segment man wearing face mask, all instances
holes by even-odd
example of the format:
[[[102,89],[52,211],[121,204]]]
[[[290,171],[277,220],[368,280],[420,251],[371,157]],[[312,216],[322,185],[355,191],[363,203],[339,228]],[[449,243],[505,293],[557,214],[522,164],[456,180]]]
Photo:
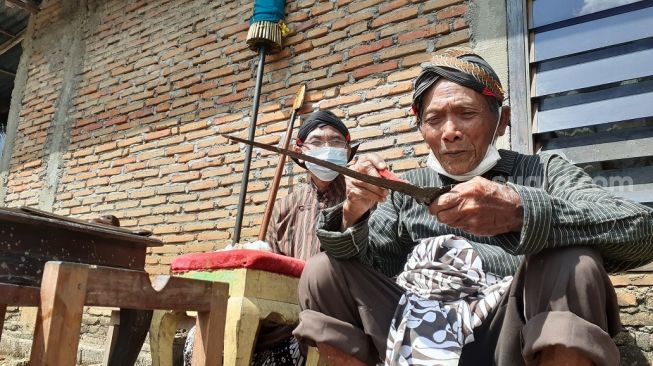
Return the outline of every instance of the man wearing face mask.
[[[472,309],[474,316],[483,313],[473,329],[473,341],[464,344],[456,362],[439,363],[424,358],[430,349],[447,348],[440,336],[447,323],[436,323],[430,307],[415,316],[434,332],[419,339],[407,330],[402,340],[407,346],[397,348],[405,365],[618,365],[619,353],[612,338],[621,328],[616,297],[607,274],[637,267],[653,260],[653,209],[612,195],[596,185],[584,171],[556,155],[526,155],[494,148],[495,139],[505,133],[510,117],[510,108],[503,105],[504,93],[495,71],[479,56],[470,51],[456,49],[434,57],[414,82],[413,105],[419,130],[431,151],[426,167],[409,172],[403,178],[413,184],[431,187],[458,184],[427,207],[419,204],[413,198],[353,179],[346,179],[347,198],[342,204],[323,211],[318,218],[317,235],[324,251],[308,261],[300,281],[300,323],[293,333],[301,342],[316,346],[335,364],[357,365],[394,364],[385,357],[390,354],[396,307],[406,290],[393,279],[408,272],[415,249],[429,239],[447,236],[466,243],[467,254],[487,277],[508,279],[506,290],[489,307]],[[427,288],[435,282],[461,272],[447,272],[451,265],[411,273]],[[375,176],[388,165],[377,155],[361,156],[352,169]],[[447,290],[427,294],[446,299]],[[484,297],[480,291],[469,296]]]
[[[320,245],[315,233],[315,226],[318,214],[322,209],[334,206],[344,201],[345,197],[345,180],[338,173],[314,164],[294,160],[297,164],[308,170],[309,183],[295,190],[289,195],[279,200],[275,204],[266,236],[266,240],[277,253],[305,260],[320,252]],[[295,151],[340,165],[345,166],[355,154],[358,146],[351,146],[349,131],[342,121],[330,111],[318,111],[309,115],[299,129],[295,143]]]
[[[320,252],[320,245],[315,233],[315,227],[318,214],[322,210],[336,205],[344,201],[346,192],[344,178],[337,173],[313,164],[294,160],[297,164],[308,170],[308,181],[305,185],[295,188],[292,193],[276,201],[273,210],[266,235],[266,239],[275,253],[306,260]],[[293,150],[343,166],[353,157],[359,145],[351,146],[349,131],[342,121],[330,111],[317,111],[308,116],[298,131]],[[253,366],[303,365],[303,361],[296,339],[291,337],[292,327],[264,323],[256,347],[256,353]]]
[[[305,261],[320,252],[320,244],[315,234],[315,228],[317,217],[320,211],[343,202],[345,198],[345,179],[337,173],[313,164],[294,160],[297,164],[308,171],[308,183],[293,189],[292,193],[276,201],[272,213],[266,235],[266,241],[275,253],[300,259]],[[351,146],[349,131],[342,121],[330,111],[317,111],[308,116],[298,131],[294,150],[344,167],[352,158],[358,149],[358,145]],[[297,341],[291,334],[293,327],[264,322],[261,327],[255,349],[253,366],[298,366],[304,364],[304,358],[301,354]],[[192,339],[189,335],[184,356],[184,365],[189,365],[192,358]]]

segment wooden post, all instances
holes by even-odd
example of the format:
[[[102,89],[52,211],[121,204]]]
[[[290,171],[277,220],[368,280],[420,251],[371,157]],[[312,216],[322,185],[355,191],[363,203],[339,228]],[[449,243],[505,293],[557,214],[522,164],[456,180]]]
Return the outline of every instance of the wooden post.
[[[225,310],[228,305],[228,285],[218,282],[214,282],[211,297],[211,306],[209,311],[204,311],[198,312],[197,327],[195,334],[193,351],[192,366],[221,366],[223,363],[223,356],[226,316]]]
[[[76,364],[77,349],[80,333],[83,308],[85,300],[88,275],[88,266],[70,263],[48,262],[45,266],[41,288],[41,303],[40,316],[34,338],[30,363],[31,366],[49,365],[66,366],[72,366]]]
[[[3,329],[4,321],[6,313],[6,307],[8,307],[4,304],[0,304],[0,342],[1,340]]]
[[[102,364],[102,366],[109,366],[110,356],[114,353],[116,341],[118,337],[120,326],[120,310],[112,310],[110,318],[109,327],[107,331],[107,335],[105,341],[105,346]]]

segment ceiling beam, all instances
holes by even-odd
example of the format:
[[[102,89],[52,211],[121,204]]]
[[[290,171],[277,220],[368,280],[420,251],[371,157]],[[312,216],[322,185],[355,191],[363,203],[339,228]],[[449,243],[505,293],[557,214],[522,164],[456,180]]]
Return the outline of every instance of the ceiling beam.
[[[8,40],[1,44],[0,45],[0,55],[4,54],[5,53],[11,49],[23,40],[25,34],[25,30],[23,30],[12,38]]]
[[[8,3],[14,5],[27,11],[31,13],[37,13],[40,9],[40,7],[30,0],[4,0]]]

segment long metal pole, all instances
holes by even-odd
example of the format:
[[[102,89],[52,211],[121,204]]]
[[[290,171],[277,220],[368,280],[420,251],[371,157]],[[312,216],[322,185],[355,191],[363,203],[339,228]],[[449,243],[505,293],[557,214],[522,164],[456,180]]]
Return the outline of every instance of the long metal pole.
[[[245,204],[252,154],[252,146],[248,145],[246,148],[246,152],[243,171],[243,178],[240,190],[238,208],[232,243],[236,244],[240,241],[241,229]],[[259,49],[260,57],[257,72],[253,106],[252,109],[252,118],[249,130],[249,140],[253,141],[255,137],[255,133],[257,122],[260,94],[264,68],[266,53],[265,45],[261,45]]]

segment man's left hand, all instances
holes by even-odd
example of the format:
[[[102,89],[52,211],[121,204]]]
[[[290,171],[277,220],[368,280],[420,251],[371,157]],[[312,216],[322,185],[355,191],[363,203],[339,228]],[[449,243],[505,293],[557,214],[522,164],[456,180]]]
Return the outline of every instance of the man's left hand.
[[[458,228],[477,236],[493,236],[509,232],[521,232],[523,221],[523,209],[521,199],[515,190],[508,186],[491,181],[481,177],[476,177],[468,181],[457,185],[448,193],[441,196],[429,206],[430,213],[436,216],[439,221],[450,226]]]

